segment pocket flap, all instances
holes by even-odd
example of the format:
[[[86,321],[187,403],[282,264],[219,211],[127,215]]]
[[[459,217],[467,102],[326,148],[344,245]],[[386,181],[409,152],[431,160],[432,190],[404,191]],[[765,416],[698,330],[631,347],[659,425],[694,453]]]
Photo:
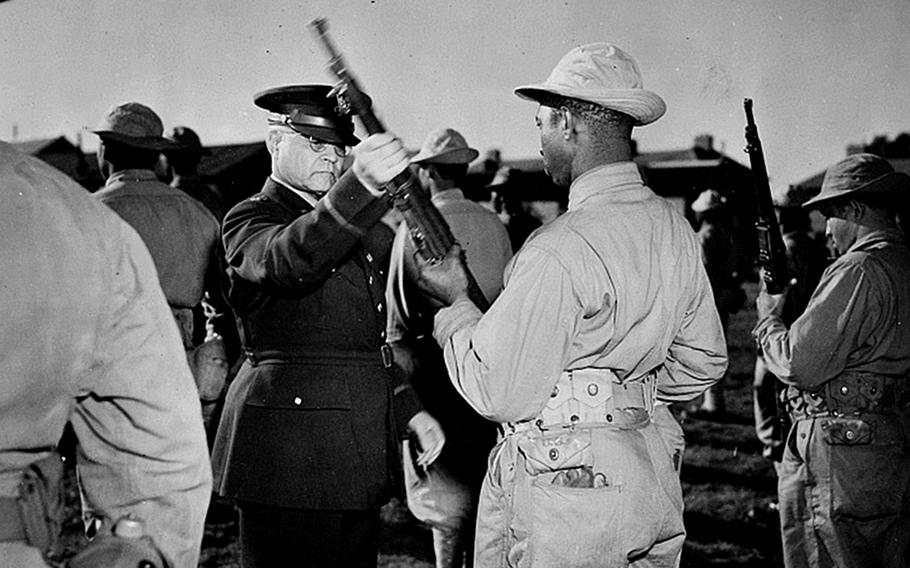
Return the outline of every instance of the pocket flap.
[[[591,459],[589,448],[591,444],[590,432],[569,432],[552,435],[522,438],[518,442],[518,448],[526,459],[526,470],[531,474],[537,474],[545,472],[590,465]]]

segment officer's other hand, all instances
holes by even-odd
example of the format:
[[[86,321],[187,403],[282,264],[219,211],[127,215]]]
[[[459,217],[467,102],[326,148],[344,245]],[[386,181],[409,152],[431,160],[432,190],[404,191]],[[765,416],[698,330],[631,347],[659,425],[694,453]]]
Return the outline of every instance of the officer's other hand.
[[[445,306],[453,305],[458,300],[468,298],[468,279],[463,260],[463,253],[461,247],[456,243],[441,261],[432,263],[423,258],[420,253],[415,253],[415,261],[418,271],[417,284],[423,293]]]
[[[356,176],[363,185],[375,191],[379,191],[397,175],[409,166],[409,156],[401,141],[390,133],[371,134],[352,149],[354,159],[352,168]]]
[[[438,421],[425,411],[420,411],[411,418],[408,424],[409,429],[416,435],[421,449],[418,456],[416,465],[425,468],[432,464],[439,456],[445,443],[445,435]]]
[[[756,300],[757,317],[760,319],[770,316],[780,316],[782,312],[783,307],[789,287],[785,288],[780,294],[769,294],[764,280],[760,278],[760,290]]]

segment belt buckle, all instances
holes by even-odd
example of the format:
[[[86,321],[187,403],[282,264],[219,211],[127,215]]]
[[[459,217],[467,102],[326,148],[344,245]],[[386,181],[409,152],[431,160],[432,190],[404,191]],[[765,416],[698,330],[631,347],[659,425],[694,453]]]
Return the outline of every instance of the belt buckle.
[[[394,361],[393,353],[391,347],[387,344],[381,345],[380,351],[383,367],[387,369],[391,368]]]

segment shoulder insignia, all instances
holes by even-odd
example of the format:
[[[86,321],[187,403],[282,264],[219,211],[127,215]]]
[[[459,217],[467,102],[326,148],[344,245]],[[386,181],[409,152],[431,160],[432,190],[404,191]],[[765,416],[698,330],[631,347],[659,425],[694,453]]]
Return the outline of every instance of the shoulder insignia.
[[[267,195],[259,193],[248,198],[248,201],[253,202],[259,202],[268,201],[269,197]]]

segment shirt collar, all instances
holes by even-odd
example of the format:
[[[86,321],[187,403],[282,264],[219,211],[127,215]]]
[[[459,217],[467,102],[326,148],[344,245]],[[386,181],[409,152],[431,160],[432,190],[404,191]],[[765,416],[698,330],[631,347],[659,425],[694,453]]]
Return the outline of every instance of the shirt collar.
[[[465,199],[462,190],[458,188],[452,188],[438,192],[431,197],[431,201],[435,203],[449,202],[451,201]]]
[[[649,192],[644,185],[637,165],[633,162],[619,162],[596,167],[587,171],[573,181],[570,187],[568,209],[572,210],[578,207],[589,198],[595,195],[609,195],[612,201],[633,201],[642,199],[648,196]]]
[[[158,178],[152,170],[144,169],[128,169],[113,173],[107,180],[106,185],[111,185],[115,183],[142,181],[158,181]]]
[[[899,228],[889,228],[872,231],[859,238],[849,247],[847,252],[860,252],[872,250],[886,244],[898,244],[902,243],[904,239],[903,234]]]

